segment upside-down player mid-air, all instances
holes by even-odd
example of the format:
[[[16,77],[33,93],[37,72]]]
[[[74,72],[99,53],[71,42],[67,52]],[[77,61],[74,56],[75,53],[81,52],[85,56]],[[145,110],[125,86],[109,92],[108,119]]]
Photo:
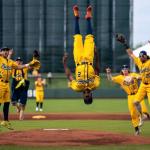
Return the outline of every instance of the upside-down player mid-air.
[[[140,80],[140,76],[139,74],[130,72],[128,65],[123,65],[121,69],[121,74],[113,76],[112,77],[111,70],[112,69],[108,68],[106,70],[108,80],[111,80],[116,83],[120,85],[123,90],[127,93],[128,103],[128,107],[130,114],[132,122],[132,124],[135,130],[135,135],[139,135],[140,133],[140,127],[142,126],[143,122],[134,104],[134,100],[137,92],[138,90],[138,80]],[[139,104],[141,105],[143,114],[145,114],[145,116],[149,116],[147,108],[145,104],[145,101],[143,101]]]
[[[136,57],[133,53],[131,49],[129,47],[127,43],[127,41],[123,34],[116,34],[116,40],[120,42],[126,49],[127,53],[128,54],[130,58],[132,58],[135,64],[137,65],[140,72],[141,78],[141,83],[138,91],[135,98],[134,103],[136,107],[140,114],[141,114],[142,118],[144,118],[143,115],[140,103],[142,101],[147,94],[149,102],[150,105],[150,59],[146,52],[147,51],[142,50],[139,54],[139,57]]]
[[[92,7],[90,6],[87,8],[85,17],[87,24],[87,30],[85,40],[83,46],[82,35],[80,34],[79,23],[79,9],[77,5],[76,4],[73,8],[73,10],[75,18],[75,26],[74,45],[74,49],[73,51],[74,59],[76,67],[75,71],[76,79],[74,79],[69,68],[67,66],[67,58],[68,58],[67,54],[64,54],[63,59],[63,63],[65,72],[70,83],[69,85],[74,91],[83,92],[83,96],[85,104],[91,104],[93,100],[92,97],[92,92],[90,91],[94,90],[99,87],[100,83],[99,70],[99,60],[97,51],[95,47],[93,34],[92,33],[91,21],[92,13]],[[93,68],[93,64],[94,54],[96,63],[95,69]]]

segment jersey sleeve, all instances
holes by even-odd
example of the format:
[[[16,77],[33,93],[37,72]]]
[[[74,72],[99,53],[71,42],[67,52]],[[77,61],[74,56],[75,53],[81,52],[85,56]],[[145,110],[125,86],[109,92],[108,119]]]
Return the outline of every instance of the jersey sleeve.
[[[69,84],[69,88],[70,88],[75,91],[80,92],[81,90],[79,87],[77,82],[75,81],[77,80],[72,80]]]
[[[100,77],[96,75],[95,78],[94,82],[95,88],[95,89],[99,87],[100,85]]]
[[[141,63],[138,57],[134,56],[133,55],[133,60],[135,64],[139,67],[140,67]]]
[[[135,79],[139,79],[141,77],[140,74],[136,73],[131,73],[131,76],[137,78]]]
[[[122,80],[121,81],[121,76],[120,75],[112,77],[112,81],[118,84],[121,84]]]
[[[18,65],[19,66],[15,61],[11,60],[10,60],[12,64],[12,68],[15,69],[17,69]]]

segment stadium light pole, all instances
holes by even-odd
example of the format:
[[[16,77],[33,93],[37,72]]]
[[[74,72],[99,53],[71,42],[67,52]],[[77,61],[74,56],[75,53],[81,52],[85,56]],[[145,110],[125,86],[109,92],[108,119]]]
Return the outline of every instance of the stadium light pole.
[[[66,43],[67,39],[67,0],[64,0],[64,53],[68,51],[66,49],[67,47],[67,41]]]
[[[115,58],[115,54],[116,44],[115,46],[116,41],[115,38],[114,33],[116,33],[116,0],[113,0],[112,3],[112,34],[111,32],[112,36],[112,47],[113,57],[112,62],[113,60],[112,65],[114,66],[112,66],[115,72],[116,70],[116,65]]]
[[[43,48],[44,42],[44,1],[42,0],[40,0],[40,8],[39,12],[40,10],[39,21],[39,50],[41,53]]]

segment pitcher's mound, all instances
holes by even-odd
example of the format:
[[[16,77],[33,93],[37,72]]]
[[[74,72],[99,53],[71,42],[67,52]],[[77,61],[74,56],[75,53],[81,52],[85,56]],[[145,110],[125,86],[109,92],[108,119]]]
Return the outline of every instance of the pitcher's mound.
[[[1,133],[0,140],[0,145],[17,145],[36,146],[81,146],[100,145],[117,144],[115,145],[121,144],[119,145],[126,144],[150,144],[150,139],[144,137],[131,135],[121,134],[116,134],[107,132],[93,131],[82,130],[62,129],[43,129],[39,130],[19,131],[15,131],[7,133]]]

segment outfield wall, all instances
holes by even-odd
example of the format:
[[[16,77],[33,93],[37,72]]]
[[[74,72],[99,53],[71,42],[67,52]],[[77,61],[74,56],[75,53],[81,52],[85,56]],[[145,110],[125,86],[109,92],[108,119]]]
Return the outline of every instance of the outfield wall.
[[[80,98],[82,97],[82,93],[78,92],[74,92],[73,90],[69,89],[46,89],[45,92],[45,98]],[[122,91],[124,90],[118,89],[99,89],[94,91],[93,92],[93,97],[96,98],[126,98],[126,94]],[[28,97],[33,98],[35,97],[35,90],[30,89],[28,93]]]

